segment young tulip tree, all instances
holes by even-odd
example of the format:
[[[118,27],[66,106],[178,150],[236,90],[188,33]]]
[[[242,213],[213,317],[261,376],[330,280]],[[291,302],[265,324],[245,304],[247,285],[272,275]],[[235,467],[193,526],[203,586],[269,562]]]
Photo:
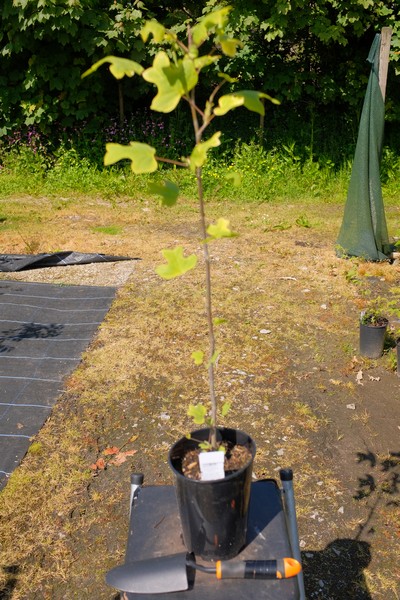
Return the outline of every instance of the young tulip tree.
[[[215,388],[215,364],[218,357],[216,346],[214,328],[220,321],[213,319],[209,244],[216,240],[236,236],[231,230],[227,219],[220,218],[213,224],[207,225],[203,190],[202,169],[207,160],[208,151],[220,145],[221,131],[217,131],[209,139],[204,139],[205,132],[211,122],[241,105],[264,116],[264,99],[279,104],[266,93],[249,90],[242,90],[219,96],[220,89],[227,83],[232,84],[237,81],[225,73],[218,73],[219,81],[202,107],[196,101],[196,88],[202,70],[216,64],[222,56],[234,57],[242,42],[228,36],[226,32],[230,7],[225,7],[208,14],[187,30],[187,39],[185,43],[173,32],[154,20],[147,21],[141,31],[141,37],[145,43],[152,37],[152,42],[160,47],[155,55],[152,66],[146,69],[134,61],[113,56],[107,56],[93,65],[83,76],[91,74],[106,62],[110,64],[110,71],[116,79],[137,75],[157,87],[157,93],[153,99],[150,109],[163,113],[169,113],[175,109],[181,100],[186,101],[190,109],[194,132],[194,147],[189,157],[179,160],[166,159],[156,155],[156,150],[149,145],[133,141],[128,145],[107,143],[104,164],[111,165],[123,159],[130,159],[132,171],[136,174],[155,172],[159,163],[170,163],[191,170],[197,180],[198,202],[205,267],[205,298],[209,343],[208,354],[200,350],[192,353],[192,357],[196,365],[206,364],[208,372],[211,412],[203,404],[191,405],[188,412],[196,424],[208,424],[210,428],[210,440],[205,449],[217,449],[216,433],[218,412]],[[161,251],[167,262],[156,269],[157,274],[166,280],[182,275],[197,265],[197,255],[184,256],[182,245],[172,249]],[[177,201],[179,190],[176,184],[165,180],[162,184],[150,184],[149,191],[160,196],[162,205],[173,206]],[[201,47],[213,37],[214,47],[209,53],[201,55]],[[228,412],[230,403],[224,403],[221,409],[222,417]],[[237,183],[235,175],[231,175],[233,184]],[[163,50],[167,46],[170,51]]]

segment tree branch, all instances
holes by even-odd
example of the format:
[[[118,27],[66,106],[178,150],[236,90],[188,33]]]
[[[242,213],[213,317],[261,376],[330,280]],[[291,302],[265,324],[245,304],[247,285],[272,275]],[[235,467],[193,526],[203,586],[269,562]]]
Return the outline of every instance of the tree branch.
[[[163,163],[173,164],[177,166],[184,167],[188,167],[188,163],[171,159],[164,158],[156,156],[155,155],[155,160],[159,162],[165,162]]]

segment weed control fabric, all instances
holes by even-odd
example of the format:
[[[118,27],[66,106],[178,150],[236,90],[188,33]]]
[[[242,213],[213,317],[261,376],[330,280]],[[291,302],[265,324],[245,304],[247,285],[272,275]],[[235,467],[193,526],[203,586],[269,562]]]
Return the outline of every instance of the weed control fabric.
[[[63,390],[63,381],[78,365],[82,352],[86,349],[106,314],[115,295],[116,287],[67,286],[9,281],[0,281],[0,490],[6,483],[9,476],[23,458],[28,449],[33,437],[40,429],[50,414],[52,407]]]
[[[96,253],[83,253],[71,251],[64,251],[56,253],[43,253],[35,255],[24,255],[14,254],[0,255],[0,271],[7,272],[15,272],[25,270],[48,267],[64,266],[82,264],[105,262],[112,262],[124,260],[132,260],[131,258],[122,256],[113,256]]]

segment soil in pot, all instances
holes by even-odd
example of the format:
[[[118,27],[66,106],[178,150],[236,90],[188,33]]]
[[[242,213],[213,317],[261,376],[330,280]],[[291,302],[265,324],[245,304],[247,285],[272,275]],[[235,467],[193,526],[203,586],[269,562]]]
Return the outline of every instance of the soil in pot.
[[[388,324],[388,319],[382,316],[375,316],[377,317],[370,316],[372,317],[363,318],[365,319],[361,322],[365,325],[371,327],[381,327],[385,326],[385,328]]]
[[[225,475],[228,475],[245,467],[252,459],[252,454],[248,447],[239,444],[232,446],[231,444],[225,443],[226,448],[224,460],[224,467]],[[199,459],[200,449],[194,449],[187,452],[182,461],[182,472],[185,477],[195,480],[201,480],[201,474],[199,464]]]

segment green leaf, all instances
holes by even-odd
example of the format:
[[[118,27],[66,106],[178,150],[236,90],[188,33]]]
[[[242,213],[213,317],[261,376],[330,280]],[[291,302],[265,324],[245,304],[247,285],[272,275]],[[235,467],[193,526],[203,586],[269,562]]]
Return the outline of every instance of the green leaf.
[[[215,239],[228,238],[235,237],[239,234],[232,232],[229,228],[229,220],[223,218],[219,218],[215,224],[210,224],[208,228],[207,227],[207,232],[210,237],[207,241]]]
[[[204,361],[204,352],[202,351],[195,351],[193,352],[192,352],[191,356],[193,359],[196,366],[200,366]]]
[[[222,417],[225,417],[227,415],[231,408],[231,404],[230,402],[226,402],[222,405],[221,409],[221,413]]]
[[[226,323],[226,319],[217,317],[213,319],[213,324],[216,326]]]
[[[220,351],[216,350],[213,354],[210,360],[209,361],[208,366],[216,364],[217,361],[220,355]]]
[[[169,57],[164,51],[159,51],[155,57],[152,66],[143,72],[143,78],[147,81],[156,85],[158,90],[157,94],[152,101],[151,108],[159,112],[168,113],[175,109],[182,97],[187,94],[197,83],[198,77],[193,61],[186,55],[182,60],[178,60],[176,64],[171,64]]]
[[[112,143],[106,144],[106,153],[104,157],[104,165],[107,166],[114,164],[119,161],[125,159],[131,160],[131,169],[135,174],[154,172],[157,168],[157,162],[155,158],[155,149],[149,145],[137,142],[130,142],[130,145],[124,145]]]
[[[263,103],[261,102],[261,98],[267,99],[275,104],[280,104],[279,101],[264,93],[251,90],[245,90],[236,92],[226,95],[220,97],[218,105],[214,110],[214,114],[218,116],[224,115],[231,110],[243,105],[249,110],[264,115],[265,111]]]
[[[193,150],[189,159],[190,163],[190,168],[194,171],[198,167],[203,166],[206,161],[207,157],[207,151],[213,147],[217,147],[221,144],[220,137],[222,132],[216,132],[210,139],[204,142],[201,142],[195,146]]]
[[[156,268],[156,273],[161,277],[168,280],[181,275],[194,268],[197,263],[197,255],[191,255],[186,258],[183,255],[183,247],[180,246],[173,250],[163,250],[162,253],[167,262],[167,263]]]
[[[235,57],[238,47],[242,47],[243,43],[239,40],[234,38],[230,38],[226,36],[220,36],[218,40],[222,50],[225,55],[232,58]]]
[[[212,444],[208,441],[203,441],[198,444],[198,446],[201,450],[206,452],[208,451],[212,451],[213,449]]]
[[[82,78],[86,77],[94,72],[102,65],[106,63],[110,63],[109,69],[113,76],[117,79],[122,79],[125,75],[131,77],[135,74],[141,75],[143,73],[144,69],[140,64],[134,61],[128,59],[112,56],[108,56],[98,61],[90,68],[82,74]]]
[[[242,179],[242,174],[237,172],[230,172],[225,175],[225,179],[232,182],[233,186],[237,187],[241,185]]]
[[[221,72],[219,72],[218,75],[221,79],[222,78],[229,83],[235,83],[239,80],[236,78],[234,78],[229,75],[229,74]]]
[[[143,27],[140,32],[140,34],[144,42],[147,42],[149,35],[153,35],[154,40],[156,43],[160,43],[164,40],[165,34],[165,27],[153,18],[152,20],[146,21]]]
[[[207,39],[211,30],[215,28],[223,30],[228,20],[228,15],[232,8],[228,6],[210,13],[201,18],[199,22],[192,28],[192,37],[193,43],[199,46]]]
[[[191,43],[188,50],[188,54],[191,59],[197,59],[199,54],[199,51],[196,45],[192,44]]]
[[[194,59],[194,65],[196,69],[200,71],[201,69],[210,65],[217,62],[220,58],[220,56],[218,55],[204,55],[206,56],[199,57]]]
[[[176,204],[179,193],[179,187],[174,183],[169,181],[165,181],[161,184],[155,183],[150,183],[148,187],[149,192],[157,195],[161,196],[161,205],[166,206],[172,206]]]
[[[188,409],[187,414],[189,416],[193,419],[194,423],[199,425],[204,424],[207,411],[203,404],[198,404],[196,405],[190,405]]]

